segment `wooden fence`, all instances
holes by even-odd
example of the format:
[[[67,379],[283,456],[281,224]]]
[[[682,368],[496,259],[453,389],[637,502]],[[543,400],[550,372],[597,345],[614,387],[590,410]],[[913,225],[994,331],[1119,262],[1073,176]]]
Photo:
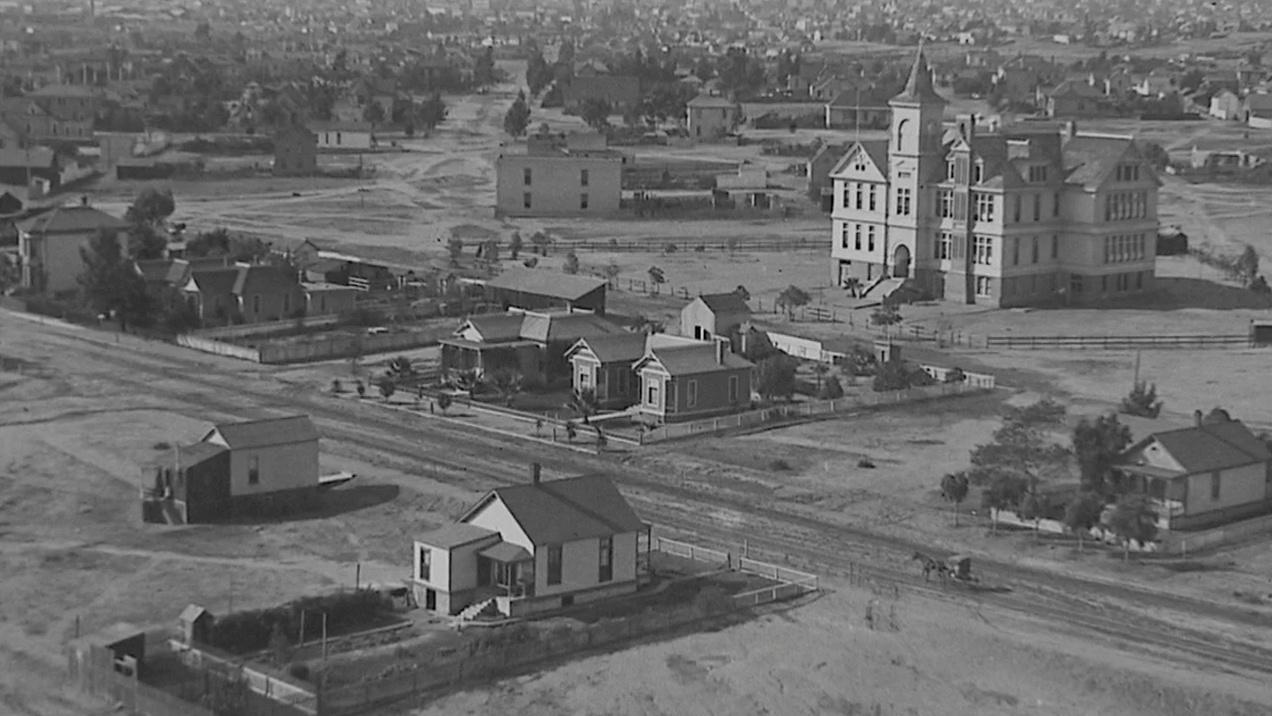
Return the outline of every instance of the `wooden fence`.
[[[669,244],[674,245],[679,253],[712,251],[735,252],[779,252],[809,250],[830,251],[830,239],[801,237],[770,239],[698,239],[686,237],[678,241],[652,237],[646,240],[563,240],[554,244],[555,250],[579,250],[622,253],[664,253]]]
[[[986,348],[1025,349],[1078,349],[1131,350],[1139,348],[1178,349],[1253,347],[1255,343],[1249,334],[1221,334],[1217,335],[1148,335],[1126,336],[990,336],[986,338]]]
[[[655,536],[652,545],[652,550],[695,561],[720,565],[726,567],[731,566],[731,556],[729,552],[698,546],[690,543],[674,540],[660,536]]]
[[[665,424],[640,434],[640,442],[644,444],[727,430],[752,427],[787,420],[824,416],[851,410],[921,401],[991,389],[992,385],[966,382],[942,384],[878,393],[869,392],[833,400],[811,401],[772,406],[768,408],[695,421]],[[988,376],[990,384],[994,376]]]

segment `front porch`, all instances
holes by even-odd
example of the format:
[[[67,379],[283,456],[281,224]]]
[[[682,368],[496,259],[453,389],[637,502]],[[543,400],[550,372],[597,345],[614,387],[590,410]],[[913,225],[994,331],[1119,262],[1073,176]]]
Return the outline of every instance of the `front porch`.
[[[479,376],[492,374],[502,370],[508,370],[526,376],[538,376],[541,371],[540,346],[532,341],[515,341],[499,343],[483,343],[457,338],[440,339],[440,369],[444,374],[450,371],[473,371]]]

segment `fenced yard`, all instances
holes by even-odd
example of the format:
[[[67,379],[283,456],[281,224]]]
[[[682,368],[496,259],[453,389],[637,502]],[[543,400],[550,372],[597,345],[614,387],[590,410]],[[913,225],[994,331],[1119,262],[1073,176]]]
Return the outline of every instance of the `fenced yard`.
[[[1214,335],[1057,336],[990,336],[985,339],[987,348],[1026,349],[1076,349],[1131,350],[1142,348],[1171,349],[1228,348],[1255,348],[1256,342],[1251,334],[1220,334]]]
[[[821,400],[775,405],[759,410],[694,421],[665,424],[639,434],[640,445],[728,430],[752,428],[785,421],[828,416],[849,411],[935,399],[984,391],[993,389],[993,376],[988,376],[988,381],[946,383],[878,393],[868,392],[831,400]]]

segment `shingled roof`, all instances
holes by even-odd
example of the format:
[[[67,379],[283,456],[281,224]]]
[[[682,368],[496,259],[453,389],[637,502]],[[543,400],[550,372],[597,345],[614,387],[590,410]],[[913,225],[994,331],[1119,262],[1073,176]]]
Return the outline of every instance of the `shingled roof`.
[[[714,313],[750,313],[750,309],[745,300],[737,292],[727,292],[729,293],[702,294],[697,297]]]
[[[127,228],[128,224],[124,221],[90,206],[80,204],[61,206],[37,216],[21,224],[20,229],[31,234],[57,234],[90,233],[103,229],[120,231]]]
[[[490,493],[462,518],[464,522],[495,498],[502,501],[529,539],[536,545],[561,544],[578,540],[639,531],[643,528],[643,523],[608,476],[593,474],[557,480],[499,488]]]
[[[577,300],[606,284],[604,279],[532,269],[518,269],[505,271],[487,282],[487,287],[497,289],[539,295],[569,301]]]
[[[214,435],[218,434],[231,449],[246,449],[313,441],[320,439],[317,430],[307,415],[297,415],[278,418],[269,418],[250,421],[217,424],[203,439],[205,443]]]
[[[1156,433],[1132,447],[1124,455],[1138,452],[1151,441],[1155,441],[1189,474],[1217,471],[1272,460],[1272,451],[1239,420],[1215,419],[1211,417],[1206,419],[1201,425]]]

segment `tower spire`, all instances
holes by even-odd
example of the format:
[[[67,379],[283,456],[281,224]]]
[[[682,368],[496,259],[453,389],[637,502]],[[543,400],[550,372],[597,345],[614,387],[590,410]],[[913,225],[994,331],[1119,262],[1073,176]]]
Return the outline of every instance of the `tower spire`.
[[[925,55],[923,42],[920,42],[908,79],[901,93],[893,99],[903,101],[922,101],[929,100],[944,101],[936,92],[932,80],[932,72]]]

